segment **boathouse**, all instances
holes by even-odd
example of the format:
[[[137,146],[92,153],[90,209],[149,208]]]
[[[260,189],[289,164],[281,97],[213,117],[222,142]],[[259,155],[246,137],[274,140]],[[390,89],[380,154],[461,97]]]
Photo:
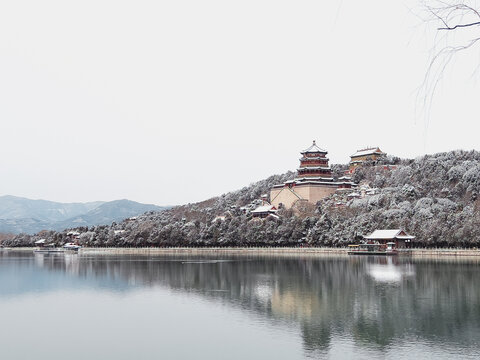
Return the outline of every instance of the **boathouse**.
[[[396,248],[403,248],[410,247],[412,241],[415,237],[408,234],[402,229],[384,229],[380,230],[376,230],[369,235],[363,238],[369,242],[383,244],[394,242]]]
[[[297,176],[294,180],[288,181],[283,184],[274,185],[270,192],[271,204],[278,208],[284,207],[290,208],[299,201],[305,201],[314,204],[334,193],[338,188],[350,188],[356,185],[349,180],[347,181],[334,181],[329,163],[329,159],[326,157],[327,151],[317,146],[314,140],[313,144],[305,150],[301,151],[300,165],[297,171]]]

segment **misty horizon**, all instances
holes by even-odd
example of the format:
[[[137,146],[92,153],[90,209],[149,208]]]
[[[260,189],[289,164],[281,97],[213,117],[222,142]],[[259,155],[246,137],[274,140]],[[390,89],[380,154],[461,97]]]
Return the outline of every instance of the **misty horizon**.
[[[367,146],[378,146],[388,154],[408,158],[458,149],[472,149],[478,146],[477,132],[471,131],[478,87],[472,76],[476,57],[459,55],[445,72],[425,115],[419,105],[418,90],[424,79],[429,64],[435,31],[417,16],[422,6],[413,0],[391,3],[376,0],[366,5],[352,1],[325,3],[306,1],[301,6],[285,1],[225,3],[219,1],[167,3],[144,0],[135,3],[120,3],[107,0],[60,5],[54,1],[36,2],[27,0],[8,4],[0,16],[0,29],[6,36],[0,39],[0,119],[2,159],[0,165],[3,194],[62,202],[83,202],[126,198],[144,203],[163,204],[187,204],[211,198],[297,167],[300,152],[314,140],[329,153],[330,163],[347,163],[352,153]]]

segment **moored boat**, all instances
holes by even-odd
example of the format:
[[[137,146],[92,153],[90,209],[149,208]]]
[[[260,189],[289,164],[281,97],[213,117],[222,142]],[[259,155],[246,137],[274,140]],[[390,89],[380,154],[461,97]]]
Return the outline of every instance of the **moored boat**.
[[[34,253],[63,253],[65,250],[61,248],[56,248],[54,243],[46,243],[46,239],[41,239],[37,241],[36,240],[35,245],[37,245],[37,247],[34,251]]]
[[[81,247],[81,246],[74,243],[67,243],[62,247],[66,250],[73,251],[77,252]]]
[[[53,248],[55,249],[38,249],[34,250],[34,253],[46,253],[51,254],[60,253],[64,253],[65,251],[65,250],[57,248]]]

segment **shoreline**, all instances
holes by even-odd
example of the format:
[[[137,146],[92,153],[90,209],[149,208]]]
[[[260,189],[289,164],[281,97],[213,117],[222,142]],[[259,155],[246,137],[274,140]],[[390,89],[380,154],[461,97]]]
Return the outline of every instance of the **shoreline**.
[[[323,255],[348,256],[349,248],[332,248],[328,247],[294,248],[290,247],[280,248],[267,248],[232,247],[222,248],[209,247],[211,248],[83,248],[79,251],[83,254],[126,254],[124,255],[133,254],[189,254],[196,255],[217,253],[218,254],[230,254],[234,255],[257,254],[280,255]],[[464,249],[410,249],[399,252],[398,256],[419,258],[424,257],[472,257],[476,258],[480,257],[480,250]]]
[[[306,248],[284,247],[275,248],[271,247],[208,247],[196,248],[192,247],[142,248],[122,248],[112,247],[104,248],[86,247],[79,250],[80,254],[130,255],[136,255],[175,254],[187,254],[196,255],[217,253],[220,254],[263,254],[280,255],[284,254],[299,255],[339,255],[346,256],[350,248],[344,247],[340,248],[326,247],[310,247]],[[408,249],[406,250],[400,250],[398,256],[405,257],[471,257],[480,257],[480,249]],[[20,247],[18,248],[2,248],[3,251],[33,251],[35,247]]]

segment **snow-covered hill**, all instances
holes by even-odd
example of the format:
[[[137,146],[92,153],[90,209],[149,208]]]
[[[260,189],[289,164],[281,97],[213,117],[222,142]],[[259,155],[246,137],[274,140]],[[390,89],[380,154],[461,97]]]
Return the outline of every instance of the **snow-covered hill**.
[[[410,159],[395,159],[387,168],[381,164],[366,164],[355,172],[354,181],[370,188],[374,188],[375,192],[363,198],[339,202],[335,195],[318,203],[295,209],[282,210],[278,212],[279,218],[255,219],[241,210],[243,206],[254,203],[275,184],[281,183],[293,177],[293,172],[273,176],[237,191],[232,192],[198,203],[179,206],[160,212],[149,212],[135,218],[113,224],[81,229],[80,242],[87,246],[296,246],[344,246],[360,238],[375,229],[402,228],[416,236],[415,246],[451,246],[480,247],[480,151],[452,151]],[[30,246],[40,235],[60,244],[68,240],[66,231],[45,233],[34,236],[18,236],[3,243],[9,246]],[[340,176],[347,165],[333,165],[334,177]]]

